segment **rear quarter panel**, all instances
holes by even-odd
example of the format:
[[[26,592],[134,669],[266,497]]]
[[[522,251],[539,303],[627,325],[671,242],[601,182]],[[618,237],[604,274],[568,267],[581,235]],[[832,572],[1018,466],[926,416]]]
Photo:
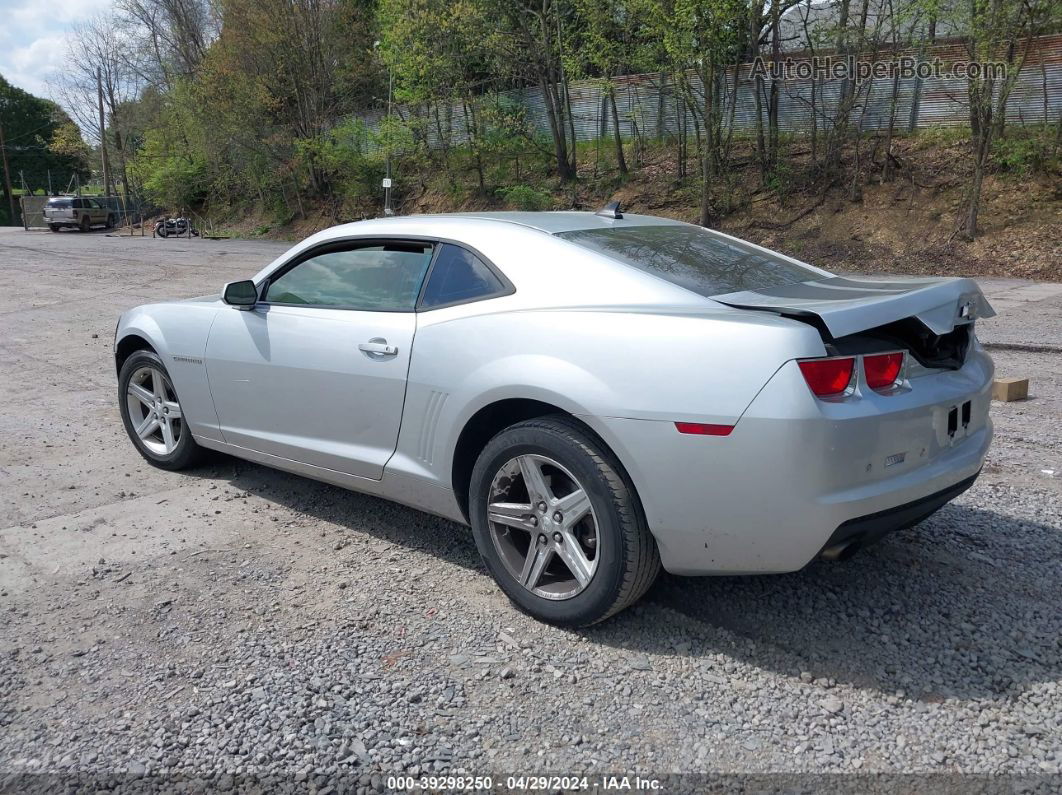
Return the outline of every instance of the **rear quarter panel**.
[[[412,355],[403,421],[396,455],[389,466],[450,485],[455,444],[468,420],[482,408],[501,399],[526,398],[550,403],[599,427],[593,418],[602,417],[733,424],[785,360],[824,353],[818,333],[807,325],[770,316],[709,307],[701,309],[676,308],[674,312],[633,308],[611,310],[558,309],[485,312],[471,317],[445,310],[420,314]],[[633,477],[637,467],[614,448]]]

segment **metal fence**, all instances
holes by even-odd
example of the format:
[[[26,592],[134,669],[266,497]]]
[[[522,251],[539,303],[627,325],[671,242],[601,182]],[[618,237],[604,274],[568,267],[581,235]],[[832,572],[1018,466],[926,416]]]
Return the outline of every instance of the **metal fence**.
[[[894,88],[893,77],[863,80],[847,123],[867,131],[887,128],[891,122],[898,132],[928,127],[969,124],[966,80],[941,77],[918,78],[901,76]],[[695,120],[683,94],[664,73],[620,76],[613,80],[622,137],[660,137],[694,129]],[[1058,122],[1062,110],[1062,33],[1032,39],[1024,64],[1007,103],[1008,121],[1029,124]],[[843,81],[839,79],[793,79],[780,81],[779,126],[783,131],[809,131],[814,123],[821,129],[829,128],[836,120],[836,108]],[[604,83],[599,80],[572,81],[569,92],[575,138],[585,142],[614,134]],[[722,74],[719,87],[725,97],[722,119],[736,131],[756,130],[756,83],[751,64],[743,64]],[[469,141],[466,103],[457,101],[420,114],[429,120],[424,133],[429,146],[460,145]],[[550,129],[542,92],[537,88],[525,88],[480,98],[479,103],[503,101],[522,108],[531,131],[547,136]],[[926,48],[879,54],[876,60],[891,60],[906,56],[922,61],[940,60],[946,67],[967,57],[963,44],[951,42]],[[376,111],[357,117],[372,131],[377,131],[384,115]],[[689,80],[694,99],[703,95],[701,83],[692,75]],[[412,114],[413,108],[399,108],[400,115]],[[793,61],[810,60],[805,53]]]

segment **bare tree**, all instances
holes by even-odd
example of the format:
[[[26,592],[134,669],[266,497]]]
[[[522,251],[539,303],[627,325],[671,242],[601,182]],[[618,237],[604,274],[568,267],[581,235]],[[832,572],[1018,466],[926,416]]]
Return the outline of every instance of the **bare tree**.
[[[160,87],[171,88],[175,78],[192,76],[205,56],[208,47],[220,32],[220,14],[210,0],[116,0],[117,19],[129,37],[138,46],[129,53],[131,63],[135,64],[142,77]]]
[[[125,110],[138,97],[143,84],[142,78],[130,65],[128,54],[132,44],[106,17],[99,16],[75,28],[67,37],[67,56],[62,70],[53,76],[52,86],[63,105],[67,108],[82,131],[99,144],[102,152],[107,147],[116,154],[120,182],[127,188],[128,128]]]

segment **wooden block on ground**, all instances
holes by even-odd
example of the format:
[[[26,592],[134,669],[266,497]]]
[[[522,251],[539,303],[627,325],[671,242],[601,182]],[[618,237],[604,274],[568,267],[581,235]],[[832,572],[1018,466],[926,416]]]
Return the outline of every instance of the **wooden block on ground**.
[[[1026,399],[1028,396],[1028,379],[1022,378],[997,378],[993,380],[992,391],[992,399],[1008,402]]]

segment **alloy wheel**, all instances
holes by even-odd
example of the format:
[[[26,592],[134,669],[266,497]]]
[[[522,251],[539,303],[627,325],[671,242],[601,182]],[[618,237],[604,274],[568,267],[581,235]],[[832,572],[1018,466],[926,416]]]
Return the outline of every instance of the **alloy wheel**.
[[[170,455],[176,450],[184,432],[183,415],[175,391],[167,376],[156,367],[144,366],[135,370],[129,381],[127,391],[127,407],[134,432],[146,449],[157,455]]]
[[[487,501],[487,519],[492,541],[506,569],[524,588],[545,599],[556,600],[570,599],[586,589],[594,576],[599,558],[599,537],[597,520],[587,492],[570,471],[551,458],[537,454],[523,454],[511,459],[497,471],[492,481]]]

